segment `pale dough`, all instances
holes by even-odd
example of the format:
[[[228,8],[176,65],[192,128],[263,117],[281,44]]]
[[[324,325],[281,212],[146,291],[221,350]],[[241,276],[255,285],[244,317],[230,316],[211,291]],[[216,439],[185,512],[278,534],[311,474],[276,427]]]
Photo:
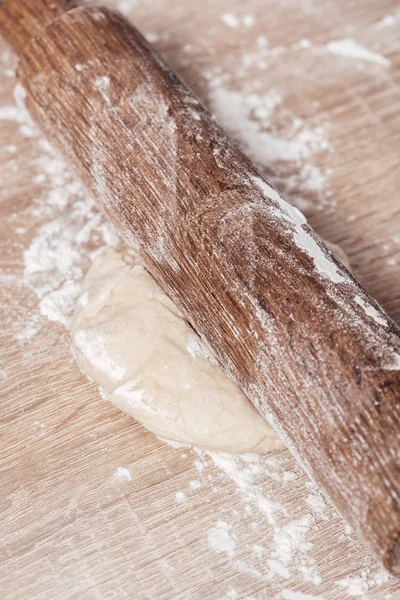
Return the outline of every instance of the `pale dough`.
[[[119,252],[107,247],[99,253],[85,279],[84,291],[77,304],[73,322],[72,333],[74,353],[82,370],[99,385],[104,395],[115,405],[135,418],[161,438],[196,445],[209,450],[237,453],[264,452],[283,447],[282,442],[213,358],[210,351],[193,330],[171,300],[166,296],[143,266],[133,250],[124,246]]]

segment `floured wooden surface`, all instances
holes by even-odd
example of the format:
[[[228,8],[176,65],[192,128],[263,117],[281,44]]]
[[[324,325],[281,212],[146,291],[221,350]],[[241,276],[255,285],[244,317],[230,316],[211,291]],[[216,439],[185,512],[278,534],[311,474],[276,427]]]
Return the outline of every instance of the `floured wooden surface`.
[[[1,256],[3,324],[2,445],[2,535],[4,542],[0,573],[0,586],[6,598],[86,597],[302,599],[298,591],[315,598],[400,598],[400,585],[386,577],[301,472],[287,452],[275,453],[261,463],[211,456],[165,446],[124,415],[111,408],[80,375],[69,351],[68,316],[90,253],[98,244],[114,242],[112,231],[101,222],[93,205],[14,105],[12,97],[13,57],[3,52],[0,95],[2,250]],[[377,7],[372,1],[347,8],[345,3],[300,1],[295,8],[286,2],[214,3],[210,6],[194,2],[119,3],[215,112],[252,158],[264,167],[284,196],[304,209],[315,229],[329,240],[341,243],[350,256],[356,275],[398,323],[400,316],[398,292],[400,255],[398,154],[400,126],[398,111],[398,6],[392,1]]]

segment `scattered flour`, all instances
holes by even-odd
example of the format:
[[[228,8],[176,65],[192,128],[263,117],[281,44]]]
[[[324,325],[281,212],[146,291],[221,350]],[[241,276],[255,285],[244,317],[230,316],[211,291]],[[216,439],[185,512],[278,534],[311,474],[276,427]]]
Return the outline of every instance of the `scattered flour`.
[[[20,132],[26,137],[35,138],[39,156],[33,160],[34,173],[32,177],[32,184],[41,186],[41,192],[29,210],[33,219],[39,224],[35,235],[24,253],[24,270],[23,283],[35,293],[39,301],[39,311],[31,315],[29,319],[16,334],[16,340],[21,341],[31,340],[39,332],[44,322],[43,317],[68,327],[75,303],[81,291],[81,282],[83,273],[90,263],[91,252],[104,243],[114,245],[118,243],[118,238],[112,226],[104,221],[93,201],[81,184],[71,173],[63,160],[47,141],[41,137],[38,131],[32,123],[23,106],[23,96],[21,89],[17,87],[15,96],[17,105],[0,107],[0,118],[18,123]]]
[[[230,27],[238,27],[239,25],[239,21],[237,17],[231,13],[224,13],[221,18],[222,22],[226,25]]]
[[[386,571],[380,570],[372,574],[369,568],[362,569],[361,575],[349,576],[336,582],[336,585],[345,590],[346,594],[350,597],[357,597],[368,600],[369,596],[369,591],[375,587],[382,585],[388,582],[390,578],[389,574]],[[390,598],[390,594],[389,596],[385,596],[385,598]]]
[[[117,10],[118,10],[123,13],[128,14],[130,13],[132,9],[136,6],[136,0],[118,0],[117,3]]]
[[[385,57],[364,47],[351,39],[343,39],[339,40],[335,40],[328,43],[325,47],[327,52],[346,57],[359,60],[376,63],[387,67],[391,65],[391,61]]]
[[[302,120],[285,109],[283,99],[276,90],[271,90],[265,95],[246,90],[236,91],[228,88],[217,79],[210,78],[209,98],[212,110],[222,125],[240,144],[249,157],[263,170],[267,169],[267,176],[278,189],[282,189],[286,198],[304,210],[308,208],[309,198],[313,197],[318,202],[325,202],[329,196],[328,180],[329,170],[323,172],[315,161],[320,154],[330,150],[327,124],[318,124],[314,127],[306,126]],[[281,118],[290,124],[279,130],[275,124]]]
[[[223,521],[218,521],[215,527],[208,530],[208,546],[210,548],[218,553],[225,553],[229,556],[234,556],[236,547],[236,537],[227,522]]]
[[[360,305],[364,310],[366,314],[376,322],[381,325],[388,326],[388,320],[382,317],[380,312],[374,307],[370,304],[366,303],[364,299],[357,295],[354,299],[356,303]]]
[[[189,486],[190,484],[190,488],[194,490],[197,489],[201,488],[201,482],[198,480],[191,480]]]
[[[318,585],[322,581],[317,573],[315,561],[309,554],[312,549],[312,544],[309,538],[318,519],[323,512],[322,503],[326,506],[321,496],[313,511],[295,519],[289,520],[285,507],[280,505],[267,491],[269,487],[266,482],[270,479],[284,486],[286,471],[279,458],[251,455],[234,456],[225,454],[207,453],[197,449],[198,457],[195,462],[205,464],[207,457],[234,483],[245,504],[245,516],[250,519],[257,528],[262,527],[268,540],[274,540],[265,548],[258,544],[253,549],[254,562],[249,563],[238,556],[232,557],[232,566],[237,570],[248,573],[259,579],[270,581],[276,578],[287,580],[295,573],[304,581]],[[237,533],[235,540],[239,541]]]
[[[113,475],[113,480],[117,482],[131,481],[132,480],[132,476],[130,470],[125,467],[117,467]]]
[[[316,521],[315,516],[310,513],[288,523],[281,527],[276,527],[274,535],[275,549],[272,555],[285,565],[290,565],[298,554],[305,554],[312,548],[312,544],[306,539]]]
[[[224,13],[221,17],[222,22],[229,27],[236,28],[240,26],[251,27],[254,23],[254,17],[251,15],[244,15],[243,17],[239,17],[231,13]]]
[[[306,500],[308,504],[314,513],[320,516],[326,511],[327,505],[323,497],[321,492],[318,490],[311,493],[307,496]]]
[[[385,29],[385,28],[393,26],[400,22],[400,9],[399,9],[393,13],[385,15],[376,25],[375,27],[378,29]]]
[[[186,495],[182,492],[177,492],[175,496],[176,501],[180,503],[182,503],[186,501]]]
[[[270,559],[268,560],[267,561],[267,565],[271,572],[275,573],[281,577],[285,579],[289,579],[291,575],[290,572],[286,566],[279,561],[275,559]]]
[[[283,510],[281,505],[272,499],[264,495],[261,487],[257,485],[257,482],[267,469],[266,465],[259,455],[232,455],[220,453],[209,453],[215,465],[225,472],[231,480],[235,482],[239,493],[243,494],[247,500],[256,506],[261,513],[265,516],[268,523],[272,525],[276,523],[276,515]]]
[[[268,198],[275,200],[280,210],[279,213],[280,218],[284,218],[293,229],[293,238],[297,246],[313,258],[315,267],[322,276],[327,278],[336,283],[346,282],[346,277],[325,253],[322,249],[315,236],[306,228],[307,222],[303,214],[295,207],[283,200],[276,191],[271,188],[265,181],[258,177],[252,178],[256,184],[265,195]]]
[[[148,32],[145,36],[148,42],[151,43],[155,43],[159,41],[160,37],[157,33],[152,32]]]

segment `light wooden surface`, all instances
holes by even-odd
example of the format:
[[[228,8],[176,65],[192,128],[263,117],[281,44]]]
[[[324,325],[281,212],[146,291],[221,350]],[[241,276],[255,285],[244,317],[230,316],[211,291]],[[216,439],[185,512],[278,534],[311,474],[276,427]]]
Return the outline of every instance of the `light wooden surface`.
[[[46,320],[31,340],[17,340],[18,333],[37,308],[37,296],[19,281],[23,273],[23,255],[42,224],[31,210],[39,194],[40,183],[33,183],[35,140],[22,136],[15,121],[1,120],[1,240],[2,371],[1,469],[2,549],[0,584],[3,598],[247,598],[268,599],[292,598],[294,589],[325,600],[353,597],[400,599],[400,584],[386,578],[330,507],[315,512],[310,509],[310,484],[286,451],[270,457],[256,488],[283,507],[279,527],[315,513],[301,556],[288,564],[289,573],[272,575],[268,561],[275,557],[277,527],[266,522],[243,491],[206,456],[199,458],[194,452],[165,446],[123,414],[109,407],[79,372],[70,354],[68,331]],[[353,3],[303,0],[295,3],[250,0],[245,6],[239,2],[138,2],[129,12],[143,32],[157,35],[156,45],[206,102],[211,82],[223,75],[225,88],[237,91],[258,82],[258,94],[275,88],[284,99],[284,110],[273,125],[283,128],[289,116],[297,115],[311,127],[320,122],[329,123],[330,152],[320,152],[314,158],[319,168],[331,170],[324,199],[310,191],[299,190],[313,226],[322,235],[344,247],[361,282],[399,323],[400,242],[399,159],[400,118],[398,107],[399,77],[399,23],[380,26],[384,17],[400,11],[399,3],[366,1]],[[351,38],[392,61],[389,65],[333,55],[320,50],[328,41]],[[208,546],[208,534],[219,520],[227,523],[237,544],[234,557]],[[0,107],[12,104],[12,55],[2,54]],[[285,48],[265,56],[264,64],[251,60],[259,35],[267,36],[270,48]],[[231,27],[224,14],[254,15],[254,25]],[[298,165],[273,165],[281,174],[281,189],[285,193],[285,176],[295,175]],[[127,467],[133,478],[129,481],[115,481],[115,468]],[[301,39],[309,39],[314,47],[297,47]],[[11,156],[6,147],[13,143],[18,151]],[[200,487],[190,487],[190,481],[200,481]],[[118,3],[127,10],[132,3]]]

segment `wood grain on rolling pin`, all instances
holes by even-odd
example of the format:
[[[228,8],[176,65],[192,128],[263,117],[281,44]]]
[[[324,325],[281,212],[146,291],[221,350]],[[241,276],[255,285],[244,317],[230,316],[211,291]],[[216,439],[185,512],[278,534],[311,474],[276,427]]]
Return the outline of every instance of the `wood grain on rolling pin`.
[[[400,331],[311,230],[299,212],[283,202],[187,88],[169,69],[135,29],[118,15],[102,8],[77,8],[56,19],[26,47],[21,56],[19,75],[28,109],[47,134],[69,157],[128,243],[139,241],[149,269],[211,346],[224,366],[259,410],[275,426],[299,460],[381,562],[394,573],[400,575],[400,478],[399,449],[400,411]],[[0,9],[0,25],[7,35],[7,14]],[[7,11],[20,3],[6,0]],[[22,46],[20,33],[17,49]]]

